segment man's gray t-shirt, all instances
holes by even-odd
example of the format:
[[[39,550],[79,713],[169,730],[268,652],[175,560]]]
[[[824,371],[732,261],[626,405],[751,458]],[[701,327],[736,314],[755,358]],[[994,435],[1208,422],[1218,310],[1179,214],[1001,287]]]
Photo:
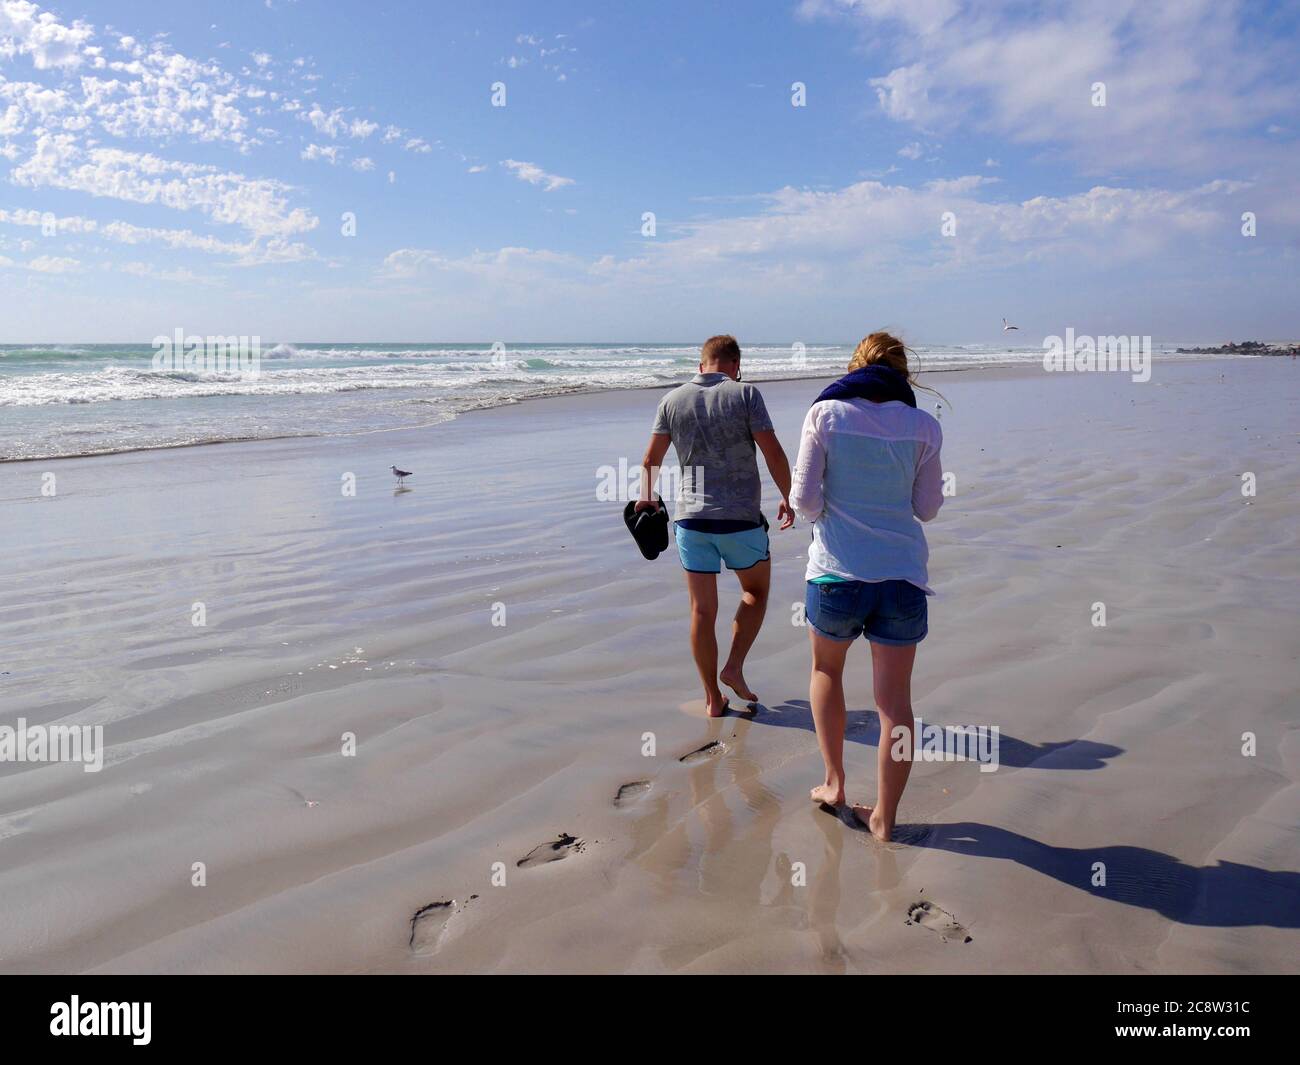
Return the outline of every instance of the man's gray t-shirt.
[[[697,374],[691,381],[669,391],[659,403],[652,432],[670,436],[681,466],[681,490],[675,519],[738,520],[758,524],[761,520],[761,483],[755,453],[754,434],[774,429],[759,390],[752,384],[734,381],[724,373]]]

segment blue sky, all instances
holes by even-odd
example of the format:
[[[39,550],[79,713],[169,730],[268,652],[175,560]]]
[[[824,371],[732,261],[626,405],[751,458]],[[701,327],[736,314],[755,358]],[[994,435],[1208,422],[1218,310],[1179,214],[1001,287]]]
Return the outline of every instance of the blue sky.
[[[1029,343],[1054,332],[1153,334],[1158,340],[1298,337],[1300,76],[1297,5],[1163,0],[1031,4],[948,0],[822,0],[705,4],[231,2],[172,5],[111,0],[41,6],[26,0],[0,1],[0,342],[141,341],[172,331],[256,334],[272,340],[693,340],[723,329],[753,341],[850,342],[876,326],[896,327],[915,343],[999,343],[1003,314],[1020,324]],[[806,107],[791,106],[793,83],[806,85]],[[492,107],[492,84],[505,83],[506,106]],[[1256,236],[1242,235],[1242,213],[1255,215]],[[642,235],[643,213],[655,212],[655,235]],[[342,234],[344,213],[355,215],[355,236]]]

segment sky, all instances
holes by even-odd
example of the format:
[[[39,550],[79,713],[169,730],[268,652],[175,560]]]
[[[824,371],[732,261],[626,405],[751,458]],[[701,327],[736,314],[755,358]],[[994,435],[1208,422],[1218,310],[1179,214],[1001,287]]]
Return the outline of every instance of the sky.
[[[896,329],[911,343],[1001,343],[1004,315],[1033,343],[1045,334],[1150,335],[1165,341],[1300,338],[1300,4],[1211,0],[1109,0],[1031,3],[994,0],[685,0],[648,4],[299,0],[76,0],[51,6],[0,0],[0,343],[138,342],[174,332],[257,336],[276,341],[694,341],[723,330],[747,341],[851,343],[876,327]]]

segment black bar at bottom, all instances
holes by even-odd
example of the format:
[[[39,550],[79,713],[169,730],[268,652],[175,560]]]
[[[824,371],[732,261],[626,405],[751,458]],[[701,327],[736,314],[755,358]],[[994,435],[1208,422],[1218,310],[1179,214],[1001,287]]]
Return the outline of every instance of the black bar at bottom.
[[[3,1048],[9,1061],[14,1050],[57,1050],[60,1043],[92,1052],[116,1043],[115,1049],[283,1050],[291,1053],[370,1051],[409,1041],[434,1049],[450,1038],[525,1039],[566,1030],[594,1052],[593,1033],[608,1027],[606,1053],[621,1054],[642,1043],[643,1034],[692,1041],[701,1035],[700,1023],[753,1029],[748,1035],[769,1041],[775,1021],[792,1046],[813,1040],[818,1012],[833,1026],[855,1026],[870,1042],[883,1035],[929,1048],[973,1048],[990,1039],[1005,1050],[1009,1038],[1037,1053],[1162,1044],[1183,1050],[1198,1045],[1220,1050],[1294,1046],[1295,982],[1284,977],[1172,976],[1168,977],[910,976],[877,975],[832,988],[826,977],[739,984],[734,976],[715,989],[630,977],[628,982],[550,979],[545,987],[498,987],[466,977],[251,976],[137,977],[20,977],[3,980]]]

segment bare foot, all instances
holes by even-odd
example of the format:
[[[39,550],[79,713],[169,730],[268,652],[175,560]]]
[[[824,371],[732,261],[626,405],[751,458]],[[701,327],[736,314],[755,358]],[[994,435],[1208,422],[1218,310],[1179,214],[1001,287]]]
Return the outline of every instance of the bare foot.
[[[752,692],[744,679],[742,669],[724,668],[719,677],[722,683],[730,688],[747,703],[756,703],[758,699],[757,695]]]
[[[729,699],[719,692],[714,695],[706,697],[706,710],[710,718],[720,718],[724,715],[729,707]]]
[[[869,829],[874,838],[882,842],[889,842],[892,837],[893,826],[885,824],[884,820],[873,808],[864,806],[853,806],[852,811],[859,822]]]
[[[825,784],[824,785],[812,788],[809,793],[812,801],[835,807],[842,805],[844,801],[843,785]]]

